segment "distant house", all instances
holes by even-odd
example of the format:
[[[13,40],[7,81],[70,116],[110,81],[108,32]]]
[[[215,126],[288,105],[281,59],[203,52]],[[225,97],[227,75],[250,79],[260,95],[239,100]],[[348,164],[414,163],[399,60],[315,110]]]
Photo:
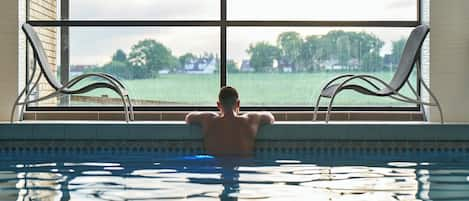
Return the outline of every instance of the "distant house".
[[[284,59],[280,59],[278,62],[278,68],[280,72],[288,73],[293,72],[293,66],[290,64]]]
[[[323,66],[324,66],[324,70],[330,71],[331,70],[340,70],[344,68],[339,64],[339,63],[337,59],[329,59],[324,61],[320,64]]]
[[[166,69],[161,69],[163,70],[159,70],[158,73],[159,74],[169,74],[170,70]]]
[[[389,68],[387,69],[391,69],[399,64],[396,63],[393,63],[393,58],[391,54],[386,54],[385,56],[384,54],[383,63],[384,67]]]
[[[337,59],[330,59],[325,61],[321,63],[321,66],[323,66],[323,69],[330,71],[350,70],[355,70],[359,68],[359,60],[354,58],[349,60],[348,60],[346,65],[341,65]]]
[[[93,68],[97,66],[95,65],[86,65],[78,64],[76,65],[71,65],[69,71],[69,77],[75,77],[80,75],[84,73],[84,71],[88,68]]]
[[[191,74],[211,74],[215,72],[217,64],[216,63],[216,59],[214,58],[201,58],[199,59],[194,59],[184,64],[184,72]]]
[[[359,59],[354,58],[350,59],[347,63],[348,67],[348,69],[351,69],[355,70],[359,68],[359,63],[360,65]]]
[[[243,60],[241,65],[240,70],[242,72],[254,72],[255,70],[252,66],[251,68],[250,61],[248,60]]]

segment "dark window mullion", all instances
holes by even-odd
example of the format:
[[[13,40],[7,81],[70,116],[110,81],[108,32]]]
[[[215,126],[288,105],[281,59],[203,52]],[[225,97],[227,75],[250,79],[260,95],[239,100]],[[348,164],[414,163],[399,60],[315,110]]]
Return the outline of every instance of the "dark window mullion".
[[[61,26],[63,27],[59,27],[60,31],[60,69],[59,67],[60,73],[60,81],[63,85],[69,81],[70,74],[69,76],[70,68],[70,55],[69,46],[70,42],[69,37],[69,29],[71,29],[67,26]],[[70,6],[69,5],[69,0],[61,0],[60,3],[61,3],[60,8],[60,18],[63,22],[63,20],[68,20],[70,16],[69,15]],[[70,96],[64,96],[60,97],[60,105],[69,105],[70,103]]]
[[[226,72],[227,74],[226,67],[227,54],[226,50],[227,40],[226,35],[227,37],[227,33],[226,27],[227,29],[227,11],[226,6],[227,0],[221,0],[221,4],[220,27],[220,54],[220,86],[222,87],[226,86]]]
[[[34,106],[27,109],[30,111],[121,111],[123,107],[113,106],[100,107],[78,106]],[[134,107],[135,111],[168,111],[172,112],[183,111],[196,111],[194,110],[203,111],[218,111],[217,107],[213,106],[183,106],[172,105],[168,106],[142,106]],[[332,107],[332,111],[410,111],[408,112],[420,110],[417,106],[413,107],[409,107],[401,106],[403,107],[385,106],[374,106],[356,107],[342,106]],[[311,112],[314,110],[309,106],[243,106],[243,111],[257,111],[261,110],[270,111],[307,111]],[[327,107],[320,107],[318,111],[327,111]]]
[[[236,21],[224,19],[223,18],[219,20],[205,21],[192,20],[194,21],[160,20],[146,20],[142,21],[138,20],[123,20],[119,21],[107,20],[59,20],[55,21],[51,20],[27,20],[33,26],[74,26],[81,27],[79,26],[92,27],[97,26],[101,27],[112,26],[127,26],[131,27],[136,26],[215,26],[219,27],[236,26],[255,26],[259,27],[266,26],[272,26],[305,27],[414,27],[420,24],[420,20],[414,21]]]
[[[272,26],[293,27],[414,27],[419,25],[419,21],[227,21],[227,26],[254,26],[258,27],[267,26]]]
[[[217,20],[207,21],[200,21],[196,20],[192,21],[163,20],[119,20],[28,20],[27,22],[33,26],[57,26],[64,27],[62,26],[85,27],[116,27],[123,26],[132,27],[155,26],[153,27],[162,26],[220,26],[221,22]]]

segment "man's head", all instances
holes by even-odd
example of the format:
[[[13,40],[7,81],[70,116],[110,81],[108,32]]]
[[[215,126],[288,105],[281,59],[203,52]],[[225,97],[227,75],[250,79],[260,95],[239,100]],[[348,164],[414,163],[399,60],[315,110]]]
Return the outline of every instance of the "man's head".
[[[227,86],[226,86],[222,88],[221,89],[218,96],[219,100],[218,100],[217,104],[220,109],[227,110],[234,110],[237,112],[238,112],[240,104],[239,97],[238,93],[235,88]]]

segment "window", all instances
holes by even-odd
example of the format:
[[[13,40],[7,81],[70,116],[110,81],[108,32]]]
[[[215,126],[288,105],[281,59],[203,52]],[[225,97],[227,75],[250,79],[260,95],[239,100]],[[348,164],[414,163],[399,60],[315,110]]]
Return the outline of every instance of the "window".
[[[95,0],[28,0],[28,21],[39,31],[50,60],[60,79],[66,80],[85,72],[104,72],[112,74],[122,80],[128,88],[136,106],[142,109],[169,110],[183,110],[189,108],[213,108],[219,87],[229,85],[239,88],[242,105],[248,108],[309,110],[322,85],[336,75],[346,73],[368,73],[389,80],[396,68],[403,46],[412,28],[420,23],[418,0],[346,0],[238,0],[234,1],[220,0],[117,0],[113,1]],[[52,100],[28,106],[33,109],[52,108],[59,106],[84,108],[92,110],[102,106],[114,106],[119,104],[118,97],[110,91],[97,90],[90,93]],[[352,92],[340,94],[336,105],[353,108],[384,109],[417,109],[416,105],[402,103],[386,98],[367,97]],[[47,92],[47,84],[36,93],[40,95]]]

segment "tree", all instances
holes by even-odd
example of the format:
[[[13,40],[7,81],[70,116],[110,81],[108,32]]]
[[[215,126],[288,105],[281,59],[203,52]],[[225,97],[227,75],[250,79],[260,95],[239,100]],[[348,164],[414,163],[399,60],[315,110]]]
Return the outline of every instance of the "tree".
[[[113,54],[112,59],[112,61],[123,62],[123,63],[127,63],[127,56],[125,52],[121,49],[119,49]]]
[[[236,63],[235,61],[230,59],[231,60],[227,60],[226,67],[228,73],[237,73],[239,72],[239,68],[238,68]]]
[[[170,49],[166,47],[162,44],[154,40],[150,39],[145,39],[132,46],[131,51],[129,55],[129,61],[134,67],[143,69],[143,71],[149,73],[149,76],[157,76],[159,70],[166,69],[171,69],[176,66],[177,60],[172,54]]]
[[[299,61],[299,65],[303,66],[305,71],[315,71],[319,70],[320,66],[320,45],[320,41],[318,36],[314,35],[311,35],[306,37],[302,46]]]
[[[185,54],[180,56],[178,59],[179,63],[181,65],[182,69],[186,63],[187,65],[187,63],[195,61],[197,58],[197,56],[191,53],[185,53]]]
[[[405,44],[407,40],[404,38],[402,38],[397,41],[393,41],[392,44],[392,49],[391,58],[392,66],[390,67],[396,67],[398,64],[399,66],[400,58],[404,49]]]
[[[316,55],[317,60],[328,61],[332,64],[335,63],[342,66],[349,71],[358,67],[366,71],[374,71],[383,70],[383,59],[380,55],[380,51],[384,44],[384,42],[374,35],[364,32],[347,32],[340,30],[334,30],[329,32],[325,35],[319,38],[316,52],[317,56]]]
[[[263,41],[264,42],[259,42],[254,45],[252,44],[251,43],[247,52],[250,56],[250,65],[254,68],[256,72],[268,72],[272,70],[273,66],[274,60],[278,58],[280,54],[280,50],[276,47],[272,45],[267,42]]]
[[[295,72],[296,70],[297,61],[301,53],[301,49],[302,47],[303,41],[299,33],[295,32],[284,32],[279,35],[277,39],[277,44],[281,51],[281,59],[283,60],[284,64],[292,67]],[[281,68],[284,66],[278,66]]]

